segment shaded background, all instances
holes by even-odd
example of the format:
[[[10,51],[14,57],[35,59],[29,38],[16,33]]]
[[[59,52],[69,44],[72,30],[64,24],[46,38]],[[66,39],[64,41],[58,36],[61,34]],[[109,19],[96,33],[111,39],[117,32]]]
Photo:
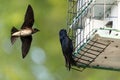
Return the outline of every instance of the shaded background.
[[[0,0],[0,49],[0,80],[120,80],[119,73],[120,72],[103,70],[90,69],[86,69],[86,70],[82,72],[74,71],[75,70],[68,71],[66,70],[63,56],[61,50],[61,46],[60,46],[58,33],[61,28],[66,28],[67,4],[67,0],[10,0],[12,1],[6,0]],[[34,27],[35,27],[41,30],[37,33],[33,35],[34,37],[31,48],[28,54],[25,59],[22,59],[21,50],[21,43],[19,39],[16,42],[13,46],[11,45],[10,40],[10,31],[13,26],[14,26],[19,29],[23,23],[24,17],[28,4],[32,5],[34,11],[35,19]]]

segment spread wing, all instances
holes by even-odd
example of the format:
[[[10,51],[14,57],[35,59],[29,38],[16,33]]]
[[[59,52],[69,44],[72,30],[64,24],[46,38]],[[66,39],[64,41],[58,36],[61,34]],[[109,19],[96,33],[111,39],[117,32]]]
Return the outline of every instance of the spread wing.
[[[21,37],[22,45],[22,57],[24,58],[27,54],[30,48],[32,40],[32,36],[27,36],[25,37]]]
[[[28,28],[32,28],[32,27],[34,23],[34,15],[33,10],[31,6],[32,5],[28,5],[28,7],[25,15],[24,22],[21,28],[22,29],[28,27]]]

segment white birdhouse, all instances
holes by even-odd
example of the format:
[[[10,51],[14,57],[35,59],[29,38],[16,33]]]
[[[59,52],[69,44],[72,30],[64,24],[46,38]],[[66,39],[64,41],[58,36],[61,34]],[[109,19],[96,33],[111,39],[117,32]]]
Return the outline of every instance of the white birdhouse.
[[[93,68],[111,70],[120,70],[120,2],[116,0],[68,0],[68,17],[67,21],[68,29],[69,33],[68,33],[72,40],[74,45],[74,49],[73,56],[77,64],[76,66],[73,66],[73,69],[76,69],[82,71],[86,68]]]

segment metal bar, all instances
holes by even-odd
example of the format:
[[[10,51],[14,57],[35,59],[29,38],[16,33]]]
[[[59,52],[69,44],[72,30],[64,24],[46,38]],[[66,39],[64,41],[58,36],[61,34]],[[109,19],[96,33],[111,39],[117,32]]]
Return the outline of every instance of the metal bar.
[[[78,69],[72,67],[71,69],[82,72],[83,70],[85,68],[82,68],[82,70]]]
[[[79,18],[79,17],[87,8],[92,2],[94,0],[91,0],[88,4],[81,12],[82,13],[77,14],[79,15],[75,17],[75,19]]]
[[[104,17],[107,18],[119,18],[116,16],[110,16],[108,17]],[[96,18],[101,17],[99,16],[96,16],[92,17],[93,19]]]
[[[77,62],[79,63],[84,67],[86,67],[87,64],[79,61]]]
[[[96,43],[99,44],[106,46],[106,44],[99,42],[98,42],[91,40],[91,41]]]
[[[88,7],[92,2],[94,0],[89,1],[89,2],[85,8],[72,20],[74,21],[70,23],[73,23],[70,25],[73,25],[81,15]]]
[[[88,44],[88,45],[96,47],[101,49],[105,49],[100,47],[99,47],[95,45],[93,45],[89,43]]]
[[[104,15],[104,21],[105,19],[105,15],[106,9],[105,0],[104,1],[104,6],[103,4],[104,8],[104,12],[103,17]]]
[[[102,51],[92,49],[90,48],[85,47],[86,49],[91,50],[96,52],[100,52]]]
[[[81,11],[79,10],[81,9],[89,2],[90,1],[86,2],[80,7],[82,8],[79,8],[79,9],[77,12]]]
[[[120,32],[120,30],[119,29],[109,28],[100,28],[95,30],[110,30]]]
[[[90,60],[88,64],[78,61],[80,62],[77,63],[80,63],[78,67],[81,66],[79,67],[85,68],[92,62],[94,61],[94,58],[91,62]]]
[[[110,43],[106,45],[106,47],[104,49],[103,48],[101,52],[99,52],[99,54],[95,56],[95,58],[94,57],[92,61],[89,61],[89,63],[87,64],[82,62],[78,62],[78,63],[81,63],[81,64],[79,64],[81,68],[82,67],[83,69],[81,71],[83,71],[86,67],[89,67],[89,66],[106,49],[107,46],[109,46]],[[96,41],[94,41],[95,43]],[[82,64],[84,64],[82,65]],[[94,44],[94,43],[93,44]],[[82,66],[83,66],[83,67]]]
[[[80,55],[82,56],[77,59],[80,59],[85,53],[85,51],[83,55]],[[92,47],[91,45],[90,49]],[[88,51],[87,49],[86,51]],[[94,44],[94,43],[93,42],[93,44]]]
[[[81,56],[81,58],[76,56],[75,57],[79,59],[76,61],[80,60],[87,61],[88,62],[92,62],[89,60],[83,59]]]
[[[78,63],[84,64],[83,65],[85,66],[81,68],[83,68],[83,70],[93,62],[100,54],[101,53],[103,52],[104,50],[110,43],[107,45],[106,46],[104,49],[101,50],[103,51],[99,52],[99,54],[95,56],[96,57],[91,60],[93,61],[87,60],[89,63],[88,64],[81,62],[78,61]],[[84,59],[81,59],[80,57],[80,59],[84,61]],[[93,43],[94,44],[96,41]],[[88,47],[88,49],[89,49],[89,48]],[[83,54],[83,56],[84,56],[84,55]],[[79,58],[78,59],[79,61]],[[86,61],[86,60],[85,59],[85,61]],[[79,65],[80,65],[81,64],[79,64]]]
[[[82,56],[87,57],[93,59],[95,58],[85,55]],[[81,55],[83,54],[78,54]]]
[[[94,57],[93,61],[105,50],[109,45],[110,43],[107,45],[106,46],[95,58]],[[89,64],[88,63],[88,65],[89,65]]]
[[[114,3],[110,4],[98,3],[93,4],[96,5],[118,5]]]
[[[97,56],[97,55],[87,51],[81,50],[82,51],[85,53],[86,53]]]
[[[74,9],[75,5],[77,5],[77,1],[74,1],[73,4],[75,4],[71,7],[69,7],[71,8],[67,10],[70,11],[73,9]]]
[[[90,39],[89,40],[87,38],[84,38],[79,44],[76,44],[78,45],[74,48],[77,48],[81,43],[81,42],[85,42],[83,41],[87,39],[87,42],[85,43],[87,44]],[[88,36],[90,33],[95,33],[95,31],[93,30],[89,32],[86,36]],[[76,35],[76,36],[80,34],[81,32],[80,33]],[[80,46],[86,45],[85,44],[84,43],[83,45]],[[90,34],[92,35],[94,34]]]

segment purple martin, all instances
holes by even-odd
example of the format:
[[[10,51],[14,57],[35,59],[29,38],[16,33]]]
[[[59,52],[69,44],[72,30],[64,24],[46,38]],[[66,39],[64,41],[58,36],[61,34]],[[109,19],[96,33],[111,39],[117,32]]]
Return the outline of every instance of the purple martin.
[[[70,72],[71,66],[76,64],[72,56],[73,51],[73,47],[72,40],[68,37],[67,32],[65,29],[61,29],[59,32],[59,36],[62,50],[66,63],[66,66]]]
[[[14,43],[18,37],[20,37],[22,44],[22,48],[21,46],[22,50],[22,56],[24,59],[27,54],[30,48],[32,40],[32,34],[33,34],[39,31],[38,29],[34,28],[32,28],[32,27],[34,23],[34,15],[33,10],[31,6],[32,5],[28,5],[28,6],[25,16],[23,24],[20,30],[19,30],[14,27],[11,29],[11,43],[14,44]]]
[[[106,25],[106,27],[111,28],[113,27],[113,21],[109,21]],[[112,30],[109,30],[109,36],[111,34]]]

